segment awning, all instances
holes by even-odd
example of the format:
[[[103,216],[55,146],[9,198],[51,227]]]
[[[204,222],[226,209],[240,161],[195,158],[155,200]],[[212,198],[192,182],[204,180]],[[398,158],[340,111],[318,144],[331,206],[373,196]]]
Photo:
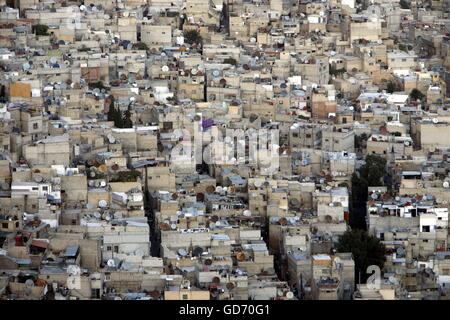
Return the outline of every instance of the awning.
[[[36,240],[32,240],[31,245],[37,247],[46,249],[48,247],[49,243],[45,241]]]

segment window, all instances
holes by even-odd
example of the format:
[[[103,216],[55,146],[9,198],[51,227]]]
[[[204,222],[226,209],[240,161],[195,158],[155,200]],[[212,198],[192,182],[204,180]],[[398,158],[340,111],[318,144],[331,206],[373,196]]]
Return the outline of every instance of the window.
[[[2,228],[6,228],[7,230],[8,226],[8,223],[2,223]]]
[[[43,186],[43,191],[48,191],[48,186]]]
[[[38,187],[32,187],[33,192],[34,191],[38,191]]]
[[[183,294],[182,297],[183,300],[187,300],[188,298],[188,294]]]
[[[119,252],[119,246],[114,246],[114,252],[117,253]]]
[[[111,246],[107,246],[107,251],[111,251],[112,249],[112,247]]]

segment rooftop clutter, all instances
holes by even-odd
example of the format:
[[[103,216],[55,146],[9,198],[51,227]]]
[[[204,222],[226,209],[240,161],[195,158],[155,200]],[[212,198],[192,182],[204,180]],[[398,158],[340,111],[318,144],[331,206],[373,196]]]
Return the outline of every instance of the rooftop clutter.
[[[0,299],[210,300],[383,299],[447,299],[449,283],[448,205],[450,134],[449,128],[450,60],[448,1],[280,1],[233,1],[186,0],[172,3],[157,1],[122,1],[118,9],[113,2],[47,2],[20,0],[10,7],[3,3],[0,10]],[[380,287],[366,286],[368,264],[344,240],[359,234],[377,244],[366,254],[379,257]]]

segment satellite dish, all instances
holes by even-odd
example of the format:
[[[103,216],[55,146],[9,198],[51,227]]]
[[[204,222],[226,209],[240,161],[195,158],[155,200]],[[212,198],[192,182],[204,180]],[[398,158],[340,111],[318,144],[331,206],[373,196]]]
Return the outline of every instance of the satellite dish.
[[[68,273],[74,276],[77,276],[81,274],[81,270],[79,266],[75,265],[69,265],[67,269],[67,273]]]
[[[291,299],[295,296],[294,295],[293,292],[290,291],[286,293],[286,298]]]
[[[161,68],[163,72],[168,72],[169,71],[169,67],[165,65]]]
[[[96,188],[99,188],[100,186],[100,182],[99,181],[95,181],[94,185],[95,185]]]
[[[161,223],[159,226],[161,230],[166,231],[167,231],[171,228],[170,227],[167,223]]]
[[[123,16],[126,17],[130,16],[129,15],[129,13],[130,12],[127,11],[123,12]]]
[[[93,171],[90,171],[90,175],[93,179],[96,175],[97,174]]]
[[[295,198],[291,198],[290,200],[290,204],[294,206],[296,206],[300,204],[299,200]]]
[[[249,210],[244,210],[243,215],[246,216],[251,216],[251,211]]]
[[[105,200],[101,200],[98,202],[98,206],[101,208],[103,208],[107,207],[107,201]]]
[[[193,256],[197,256],[197,257],[202,255],[203,253],[203,248],[199,247],[195,247],[193,250]]]
[[[449,183],[450,182],[446,181],[444,182],[443,183],[443,187],[445,188],[449,188]]]
[[[215,70],[211,73],[213,73],[213,76],[217,77],[221,74],[220,73],[218,70]]]
[[[43,177],[39,175],[36,175],[34,178],[35,182],[39,183],[43,181]]]
[[[88,186],[91,187],[93,187],[95,183],[93,180],[89,180],[88,182]]]
[[[432,122],[436,124],[440,121],[436,118],[433,118],[432,121]]]
[[[239,261],[243,261],[246,257],[245,253],[241,251],[236,254],[236,259]]]
[[[80,11],[84,11],[86,9],[85,5],[82,5],[79,7]]]
[[[105,164],[103,164],[98,167],[99,171],[103,173],[107,172],[108,168]]]
[[[32,279],[28,279],[25,281],[25,285],[28,287],[33,287],[34,285],[34,281]]]
[[[116,141],[115,137],[109,134],[107,137],[109,142],[109,143],[114,144]]]
[[[236,287],[235,286],[233,283],[230,282],[226,284],[226,288],[231,291],[232,290]]]
[[[116,267],[115,266],[115,262],[114,259],[110,259],[107,261],[107,265],[112,268]]]
[[[101,188],[102,187],[105,187],[106,185],[106,181],[102,180],[100,183]]]
[[[217,284],[220,283],[220,278],[216,276],[217,277],[213,277],[212,280],[212,282]]]
[[[208,266],[212,264],[212,260],[210,259],[206,259],[204,263],[204,264]]]
[[[172,230],[176,230],[177,229],[177,225],[175,224],[171,224],[170,226]]]
[[[224,190],[223,189],[221,186],[217,186],[215,189],[215,192],[220,193]]]
[[[184,257],[188,255],[187,251],[184,249],[178,249],[178,251],[177,251],[180,256]]]
[[[191,70],[191,75],[195,75],[194,76],[197,74],[198,70],[194,68],[192,69]]]

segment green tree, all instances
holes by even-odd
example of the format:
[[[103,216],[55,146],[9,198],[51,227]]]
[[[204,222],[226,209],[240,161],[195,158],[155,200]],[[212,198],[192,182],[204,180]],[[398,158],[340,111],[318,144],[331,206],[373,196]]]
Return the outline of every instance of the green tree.
[[[138,42],[133,44],[132,49],[141,50],[149,50],[149,49],[146,43],[140,42]]]
[[[387,85],[387,92],[392,94],[395,90],[396,89],[394,83],[391,81],[389,81]]]
[[[114,122],[114,126],[118,128],[124,128],[124,119],[122,116],[122,112],[115,106],[114,97],[112,97],[112,102],[110,103],[109,110],[107,115],[108,119],[108,121],[112,121]]]
[[[422,92],[415,88],[411,91],[411,92],[409,96],[410,98],[411,99],[415,101],[418,100],[422,100],[425,96]]]
[[[48,35],[48,26],[40,24],[36,24],[38,25],[33,26],[34,33],[39,36],[44,36]]]
[[[384,184],[383,178],[387,175],[386,163],[386,159],[376,155],[367,155],[365,161],[366,162],[358,171],[352,175],[351,202],[349,221],[350,226],[354,229],[360,229],[364,230],[367,228],[365,219],[367,210],[366,205],[368,197],[368,186],[379,186]]]
[[[124,112],[123,123],[123,128],[132,128],[133,124],[132,120],[131,119],[131,115],[130,108],[129,108]]]
[[[109,88],[105,87],[102,81],[96,81],[98,82],[93,82],[89,83],[89,87],[91,90],[96,88],[101,89],[105,89],[105,90]]]
[[[202,38],[200,34],[197,30],[187,30],[189,31],[185,31],[183,35],[184,37],[184,41],[189,44],[202,44],[203,39]]]
[[[235,59],[231,57],[224,59],[223,63],[226,64],[237,65],[237,63],[236,59]]]
[[[404,44],[400,43],[399,46],[399,50],[406,52],[408,52],[407,46]]]
[[[367,267],[373,265],[377,265],[381,270],[384,266],[385,260],[385,246],[378,238],[369,235],[366,231],[360,230],[350,230],[352,231],[347,231],[340,237],[336,247],[338,252],[351,252],[355,263],[355,282],[358,282],[360,276],[361,283],[365,283],[370,275],[366,273]]]
[[[384,184],[383,179],[387,172],[386,164],[387,162],[385,158],[377,155],[367,155],[365,161],[366,163],[359,169],[360,177],[366,181],[369,186],[379,186]]]

